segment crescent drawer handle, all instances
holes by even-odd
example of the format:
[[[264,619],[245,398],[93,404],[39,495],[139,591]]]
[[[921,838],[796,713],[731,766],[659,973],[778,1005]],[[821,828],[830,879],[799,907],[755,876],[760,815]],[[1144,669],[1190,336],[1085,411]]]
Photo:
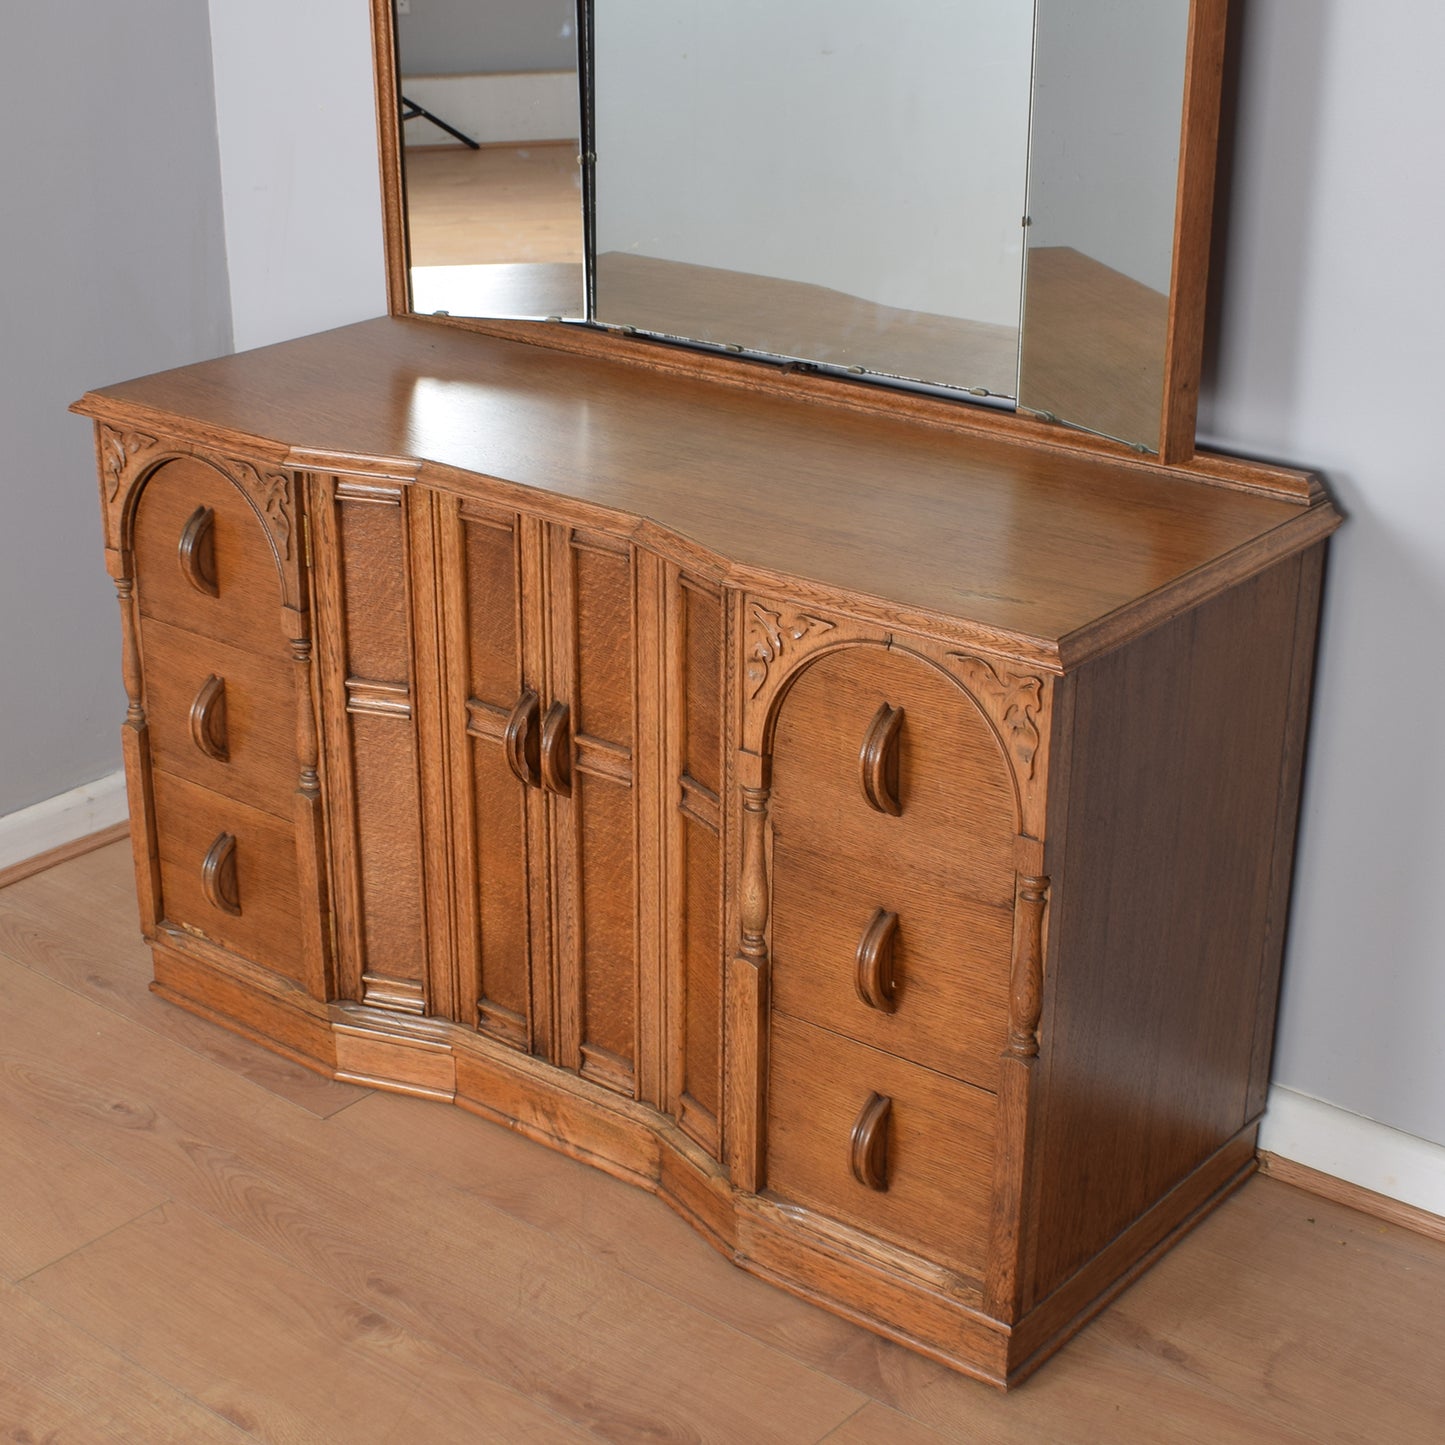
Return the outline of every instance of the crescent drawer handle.
[[[894,948],[898,925],[898,914],[878,908],[859,942],[856,955],[855,987],[860,1000],[869,1007],[887,1013],[896,1012],[894,962]]]
[[[859,755],[862,789],[868,804],[877,811],[892,816],[900,816],[902,809],[898,796],[899,780],[899,741],[905,715],[902,708],[893,708],[885,701],[874,716],[863,742]]]
[[[214,527],[214,510],[203,505],[198,507],[185,524],[178,543],[178,558],[182,573],[196,590],[213,597],[219,596],[215,554]]]
[[[504,750],[509,767],[518,780],[525,785],[536,788],[540,787],[538,720],[540,712],[540,699],[534,690],[528,688],[523,690],[508,720],[504,735]]]
[[[191,706],[189,716],[190,735],[196,747],[206,756],[221,762],[229,762],[225,679],[212,673],[203,683]]]
[[[232,834],[221,832],[208,850],[202,865],[202,883],[205,896],[213,906],[229,914],[238,916],[242,913],[235,857],[236,839]]]
[[[554,794],[569,796],[571,792],[572,754],[570,727],[570,711],[566,704],[554,702],[548,711],[541,730],[541,768],[543,783]]]
[[[886,1192],[888,1188],[888,1167],[887,1128],[892,1102],[891,1098],[874,1092],[869,1095],[852,1128],[850,1144],[850,1165],[852,1174],[859,1183],[877,1192]]]

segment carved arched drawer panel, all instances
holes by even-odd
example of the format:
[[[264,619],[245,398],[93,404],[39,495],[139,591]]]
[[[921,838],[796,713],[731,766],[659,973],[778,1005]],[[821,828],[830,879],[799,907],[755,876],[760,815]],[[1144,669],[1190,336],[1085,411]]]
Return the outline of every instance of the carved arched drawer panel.
[[[153,617],[249,651],[278,654],[284,643],[280,626],[284,582],[270,536],[251,502],[225,474],[194,457],[184,456],[162,463],[142,485],[130,532],[138,603],[142,617]],[[275,483],[285,489],[288,479],[278,474]]]
[[[962,687],[919,658],[875,646],[852,646],[824,654],[801,672],[780,703],[772,739],[772,999],[775,1008],[986,1088],[995,1087],[999,1057],[1006,1046],[1015,878],[1016,797],[1010,771],[991,727]],[[868,751],[884,709],[892,709],[892,722],[871,760]],[[870,769],[875,790],[895,799],[899,812],[882,811],[868,793]],[[896,918],[885,940],[879,914]]]
[[[785,1198],[981,1279],[988,1246],[987,1203],[993,1180],[999,1060],[1008,1043],[1017,814],[1012,775],[992,726],[962,687],[922,658],[877,646],[855,645],[824,652],[789,681],[772,728],[772,834],[771,1060],[768,1079],[767,1188]]]

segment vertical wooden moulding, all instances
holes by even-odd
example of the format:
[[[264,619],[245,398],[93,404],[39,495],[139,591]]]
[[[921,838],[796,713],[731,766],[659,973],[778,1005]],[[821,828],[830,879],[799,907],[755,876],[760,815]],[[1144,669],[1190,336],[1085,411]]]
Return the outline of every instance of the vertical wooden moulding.
[[[1187,462],[1194,454],[1211,234],[1208,219],[1213,208],[1228,0],[1191,0],[1186,60],[1172,268],[1159,449],[1160,460],[1168,464]]]
[[[459,499],[440,493],[431,495],[433,548],[436,560],[437,650],[438,659],[437,736],[443,762],[440,797],[445,799],[450,854],[436,878],[448,880],[452,928],[451,969],[445,986],[453,1004],[448,1016],[471,1025],[481,989],[481,926],[478,907],[480,868],[475,801],[471,778],[471,741],[467,730],[469,613],[467,561]]]
[[[666,856],[668,1020],[667,1108],[687,1134],[714,1158],[722,1158],[724,996],[727,970],[724,883],[728,815],[724,718],[726,714],[726,607],[723,591],[670,566],[667,583],[667,659]]]
[[[755,753],[739,753],[737,770],[741,807],[741,864],[739,882],[739,946],[729,965],[726,1016],[726,1045],[728,1162],[734,1186],[752,1192],[762,1187],[764,1176],[769,994],[769,954],[767,937],[770,897],[767,858],[767,817],[770,783],[767,759]]]
[[[635,919],[637,1026],[636,1096],[656,1106],[663,1107],[667,1000],[664,959],[667,910],[663,841],[665,837],[666,790],[664,773],[668,725],[668,670],[665,644],[666,570],[661,559],[646,551],[634,552],[636,613],[634,625],[636,678],[633,739],[633,778],[638,894]],[[658,719],[662,736],[650,736],[641,719]]]
[[[296,673],[296,739],[298,774],[294,811],[299,885],[302,899],[311,901],[302,909],[304,974],[307,991],[320,1002],[334,996],[334,966],[330,938],[331,903],[327,884],[326,839],[321,790],[321,767],[317,680],[314,664],[312,607],[283,610],[283,620]],[[309,477],[296,477],[297,523],[309,554],[311,500]],[[302,570],[303,587],[309,587],[309,572]]]
[[[1038,1031],[1043,1001],[1045,918],[1050,880],[1042,875],[1043,847],[1035,840],[1022,836],[1018,839],[1008,1043],[1000,1061],[998,1096],[998,1145],[995,1160],[990,1242],[985,1282],[985,1301],[990,1314],[1009,1323],[1017,1320],[1023,1312],[1027,1287],[1024,1257],[1027,1242],[1021,1233],[1029,1189],[1034,1079],[1039,1047]]]
[[[311,540],[313,628],[321,731],[321,759],[325,790],[332,888],[331,937],[334,993],[341,998],[359,1000],[362,995],[362,943],[360,929],[360,880],[355,846],[355,812],[345,688],[346,660],[339,534],[336,515],[336,478],[319,474],[311,479],[308,519]]]
[[[564,946],[559,940],[560,925],[554,928],[551,826],[544,797],[538,792],[528,789],[526,803],[527,853],[531,865],[528,870],[528,933],[532,943],[532,1034],[534,1051],[553,1062],[564,1063],[556,964]],[[520,575],[522,672],[524,679],[540,691],[546,687],[551,670],[551,639],[547,625],[547,600],[552,597],[545,523],[535,517],[524,515],[520,519]]]
[[[455,891],[450,885],[450,861],[454,854],[458,818],[451,807],[451,773],[445,688],[446,664],[444,651],[445,577],[435,565],[411,566],[411,558],[431,559],[441,554],[441,499],[425,488],[411,487],[403,495],[410,625],[412,722],[417,751],[422,853],[421,881],[423,926],[427,963],[424,988],[429,1013],[449,1019],[458,1017],[458,916]]]
[[[378,149],[381,174],[389,314],[407,315],[410,307],[409,270],[409,241],[406,222],[405,181],[402,153],[403,143],[399,104],[399,83],[392,0],[370,0]]]
[[[685,666],[683,628],[685,624],[679,566],[669,562],[664,568],[663,694],[661,764],[663,777],[662,852],[663,987],[664,1029],[661,1106],[675,1118],[679,1118],[686,1074],[685,1053],[685,1023],[686,973],[683,918],[685,823],[678,806],[683,758]]]
[[[583,1006],[582,950],[584,945],[583,921],[579,914],[579,899],[582,885],[578,830],[572,823],[578,800],[568,802],[548,798],[550,861],[554,891],[553,926],[553,964],[550,983],[554,1000],[555,1062],[577,1072],[582,1068]],[[546,680],[542,707],[545,714],[552,699],[570,700],[575,707],[578,677],[573,631],[577,605],[575,557],[570,544],[571,526],[544,523],[546,543],[542,586],[530,595],[544,600],[548,664],[542,675]]]
[[[132,561],[129,552],[107,550],[107,563],[114,581],[121,613],[123,682],[128,704],[122,727],[122,749],[141,930],[146,939],[154,938],[161,911],[159,849],[152,798],[149,734],[144,704],[137,610]]]

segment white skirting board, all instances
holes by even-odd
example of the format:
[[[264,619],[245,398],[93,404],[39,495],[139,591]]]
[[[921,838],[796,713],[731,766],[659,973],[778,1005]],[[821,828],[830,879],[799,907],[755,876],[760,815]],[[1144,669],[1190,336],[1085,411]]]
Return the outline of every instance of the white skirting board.
[[[485,75],[423,76],[402,78],[402,94],[482,145],[505,143],[577,142],[580,126],[578,80],[574,71]],[[404,123],[404,143],[409,146],[462,145],[423,117]]]
[[[1259,1136],[1259,1149],[1445,1218],[1445,1146],[1411,1135],[1278,1084],[1271,1086]]]
[[[116,772],[21,810],[0,817],[0,870],[124,821],[128,815],[124,772]]]

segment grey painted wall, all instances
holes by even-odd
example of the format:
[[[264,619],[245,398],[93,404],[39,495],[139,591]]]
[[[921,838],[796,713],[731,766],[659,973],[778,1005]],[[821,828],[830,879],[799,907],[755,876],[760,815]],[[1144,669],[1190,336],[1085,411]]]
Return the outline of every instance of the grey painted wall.
[[[219,129],[221,178],[225,204],[225,242],[236,350],[245,350],[386,313],[386,296],[368,0],[245,0],[210,0],[216,123]]]
[[[1445,668],[1440,664],[1445,613],[1445,517],[1440,440],[1445,291],[1437,239],[1445,229],[1445,90],[1439,85],[1438,58],[1445,49],[1445,8],[1429,0],[1251,0],[1244,8],[1243,61],[1229,202],[1216,249],[1222,298],[1201,433],[1232,449],[1321,468],[1350,517],[1332,547],[1276,1069],[1283,1084],[1433,1141],[1445,1144],[1445,887]]]
[[[410,14],[397,17],[398,45],[403,75],[425,75],[573,69],[577,64],[575,0],[412,0]]]
[[[119,681],[118,612],[104,567],[90,425],[65,410],[87,388],[225,352],[230,334],[207,14],[191,0],[132,0],[124,7],[84,0],[49,0],[7,11],[0,77],[11,129],[0,155],[0,253],[5,273],[0,292],[0,518],[0,816],[117,769],[124,700]]]

